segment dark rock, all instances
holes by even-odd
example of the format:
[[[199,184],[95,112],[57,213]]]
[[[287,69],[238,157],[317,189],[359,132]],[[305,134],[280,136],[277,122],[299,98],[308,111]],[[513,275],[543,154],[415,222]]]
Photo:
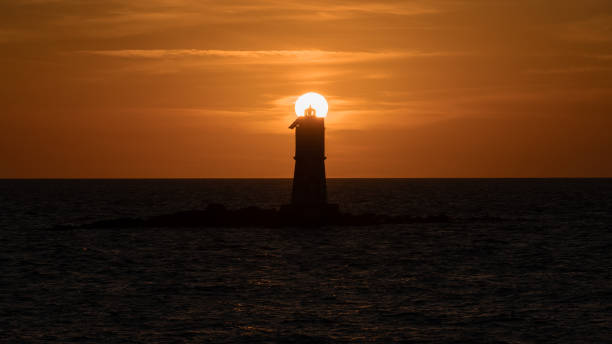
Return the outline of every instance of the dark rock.
[[[337,205],[327,204],[319,206],[303,206],[285,205],[278,210],[274,209],[263,209],[255,206],[231,210],[220,204],[210,204],[203,210],[192,210],[154,216],[145,219],[137,218],[121,218],[98,221],[81,225],[58,225],[50,229],[57,230],[66,230],[82,228],[152,228],[156,227],[175,228],[206,227],[278,227],[301,226],[310,227],[330,225],[339,226],[354,226],[392,224],[430,223],[442,223],[454,221],[450,217],[444,214],[432,216],[410,216],[406,215],[394,216],[368,213],[357,215],[340,212]],[[479,221],[498,221],[502,219],[487,217],[482,219],[478,218],[463,220],[468,222]]]

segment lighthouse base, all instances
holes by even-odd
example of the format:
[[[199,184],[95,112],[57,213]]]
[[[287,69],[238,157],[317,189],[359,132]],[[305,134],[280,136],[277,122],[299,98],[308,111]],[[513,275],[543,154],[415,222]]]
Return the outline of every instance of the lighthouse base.
[[[289,204],[281,206],[280,210],[280,214],[283,220],[287,223],[294,223],[297,225],[313,225],[325,223],[334,223],[340,216],[339,206],[336,204],[329,204],[316,204],[312,205],[304,204]]]

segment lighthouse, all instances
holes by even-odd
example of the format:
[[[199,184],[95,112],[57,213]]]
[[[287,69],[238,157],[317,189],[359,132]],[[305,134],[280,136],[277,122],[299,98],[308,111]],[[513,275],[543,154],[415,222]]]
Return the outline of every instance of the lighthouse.
[[[325,138],[324,117],[316,117],[316,111],[310,103],[308,108],[304,110],[304,116],[298,118],[291,124],[290,129],[295,129],[295,165],[292,192],[291,204],[298,206],[315,206],[327,204],[327,194],[325,164]]]
[[[288,127],[295,130],[295,153],[294,157],[295,163],[292,188],[291,203],[282,207],[281,211],[301,223],[315,223],[324,220],[328,220],[338,213],[338,205],[327,203],[327,190],[325,164],[326,157],[325,152],[325,128],[324,121],[328,108],[327,102],[323,96],[313,92],[302,95],[296,102],[295,108],[298,118]]]

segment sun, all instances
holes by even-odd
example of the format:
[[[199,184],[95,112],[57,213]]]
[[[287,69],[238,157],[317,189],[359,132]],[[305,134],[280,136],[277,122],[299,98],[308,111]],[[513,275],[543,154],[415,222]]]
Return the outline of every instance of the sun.
[[[325,98],[321,95],[317,93],[313,92],[309,92],[304,94],[299,97],[295,103],[295,112],[298,117],[304,116],[304,111],[311,106],[316,110],[316,117],[326,117],[328,110],[328,104]]]

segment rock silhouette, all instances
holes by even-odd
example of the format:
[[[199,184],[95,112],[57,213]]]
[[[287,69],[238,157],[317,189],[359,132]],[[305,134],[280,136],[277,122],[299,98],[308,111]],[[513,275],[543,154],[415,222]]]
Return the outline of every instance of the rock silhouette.
[[[54,230],[60,230],[94,228],[152,228],[156,227],[173,228],[218,227],[314,227],[331,225],[336,226],[357,226],[391,224],[430,223],[441,223],[455,221],[500,221],[500,218],[484,217],[457,220],[451,218],[444,214],[431,216],[413,216],[405,215],[395,216],[376,214],[365,214],[355,215],[341,212],[336,208],[323,209],[313,215],[312,209],[301,213],[294,208],[265,209],[254,206],[232,210],[220,204],[210,204],[203,210],[192,210],[154,216],[146,218],[131,218],[127,217],[97,221],[80,225],[58,225],[50,228]]]

